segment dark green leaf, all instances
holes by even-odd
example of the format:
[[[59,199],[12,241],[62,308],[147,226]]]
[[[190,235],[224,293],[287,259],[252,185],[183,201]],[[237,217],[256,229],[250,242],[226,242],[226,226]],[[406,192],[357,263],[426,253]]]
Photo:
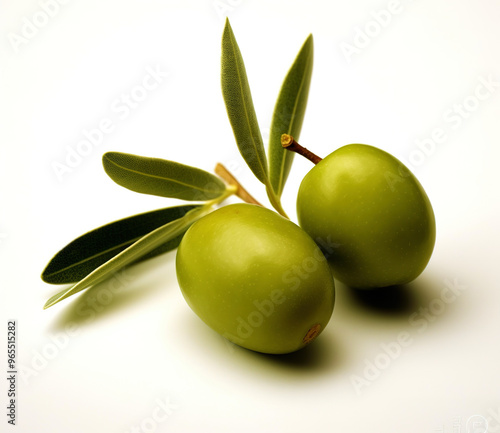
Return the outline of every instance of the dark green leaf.
[[[281,145],[281,135],[285,133],[291,135],[298,141],[305,114],[313,66],[313,36],[309,35],[298,54],[282,85],[274,110],[270,133],[269,152],[269,171],[270,181],[274,191],[280,198],[293,161],[294,152],[286,151]]]
[[[203,206],[194,209],[188,212],[182,217],[166,224],[150,232],[103,264],[73,286],[67,289],[61,291],[49,299],[44,306],[45,309],[50,307],[64,299],[101,282],[109,278],[124,267],[135,262],[140,258],[183,233],[190,225],[210,210]]]
[[[103,165],[106,172],[117,184],[136,192],[193,201],[204,201],[213,199],[222,195],[226,189],[224,182],[214,175],[201,169],[162,159],[145,157],[117,152],[106,152],[103,157]]]
[[[198,206],[194,205],[183,205],[153,211],[133,216],[113,222],[93,230],[72,241],[54,256],[41,275],[43,281],[52,284],[67,284],[79,281],[104,263],[148,233],[169,222],[182,217],[186,212]],[[136,261],[145,260],[174,249],[180,244],[183,234],[165,243]]]
[[[222,91],[228,115],[240,153],[252,171],[259,180],[266,185],[269,183],[267,161],[264,147],[253,103],[244,63],[234,35],[228,20],[226,20],[222,41],[221,72],[221,81]]]

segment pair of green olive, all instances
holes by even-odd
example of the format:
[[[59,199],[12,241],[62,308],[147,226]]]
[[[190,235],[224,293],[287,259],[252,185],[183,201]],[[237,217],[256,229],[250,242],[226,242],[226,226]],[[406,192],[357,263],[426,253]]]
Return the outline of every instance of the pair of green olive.
[[[351,287],[367,289],[403,284],[414,280],[428,264],[435,242],[435,218],[429,199],[415,176],[396,158],[373,146],[352,144],[340,148],[319,162],[303,179],[297,196],[297,214],[300,227],[270,210],[250,204],[232,204],[219,209],[195,222],[184,236],[177,253],[177,276],[182,293],[192,310],[210,327],[234,343],[254,351],[276,354],[293,352],[307,345],[323,331],[331,317],[335,298],[333,277]]]

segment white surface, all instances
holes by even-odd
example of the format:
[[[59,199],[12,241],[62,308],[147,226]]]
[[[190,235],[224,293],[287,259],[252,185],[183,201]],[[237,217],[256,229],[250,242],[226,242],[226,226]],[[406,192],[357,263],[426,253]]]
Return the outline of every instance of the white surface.
[[[18,365],[33,370],[19,377],[18,432],[126,432],[130,431],[209,432],[484,432],[487,418],[490,432],[500,429],[500,353],[498,341],[500,298],[497,280],[499,233],[499,157],[500,63],[498,51],[500,7],[498,1],[401,0],[389,24],[348,62],[340,44],[353,42],[357,27],[364,29],[376,12],[398,3],[364,0],[355,2],[230,0],[212,1],[67,1],[38,32],[15,50],[10,33],[20,34],[26,22],[42,9],[37,1],[2,2],[1,24],[0,203],[1,315],[0,358],[6,360],[6,320],[18,320]],[[436,212],[438,234],[435,252],[425,273],[406,288],[393,309],[377,307],[377,303],[359,299],[339,283],[335,310],[329,326],[313,345],[291,356],[268,357],[233,347],[205,326],[185,304],[175,278],[173,253],[135,267],[113,285],[118,291],[108,300],[109,282],[43,311],[44,301],[61,288],[44,284],[38,277],[46,263],[64,245],[87,230],[119,218],[168,205],[175,201],[136,194],[115,185],[103,172],[100,160],[104,151],[113,150],[166,158],[211,170],[217,161],[225,162],[259,199],[265,200],[265,192],[246,167],[236,149],[220,92],[220,42],[224,21],[214,6],[225,6],[245,61],[257,112],[265,139],[279,86],[299,47],[310,32],[315,37],[315,63],[308,107],[300,142],[322,156],[351,141],[376,145],[407,162],[415,160],[416,141],[431,137],[435,128],[447,137],[413,170],[426,189]],[[60,182],[51,167],[54,161],[64,162],[68,145],[74,148],[83,137],[82,130],[95,128],[106,117],[116,128]],[[411,342],[369,385],[357,391],[351,375],[363,376],[366,362],[383,362],[381,344],[394,342],[405,331]],[[120,118],[114,101],[143,81],[149,67],[169,74],[134,110]],[[311,165],[297,158],[284,197],[284,206],[293,216],[297,187]],[[422,320],[421,307],[435,306],[448,281],[464,286],[463,292],[439,313]],[[450,119],[448,111],[465,102],[472,109],[462,121]],[[488,93],[483,89],[476,107],[473,97],[482,78],[497,82]],[[98,313],[90,313],[93,296],[110,302]],[[158,402],[168,399],[175,407],[167,418]],[[2,380],[0,402],[7,405],[6,380]],[[8,431],[7,418],[2,416],[0,431]],[[74,333],[64,331],[73,323]]]

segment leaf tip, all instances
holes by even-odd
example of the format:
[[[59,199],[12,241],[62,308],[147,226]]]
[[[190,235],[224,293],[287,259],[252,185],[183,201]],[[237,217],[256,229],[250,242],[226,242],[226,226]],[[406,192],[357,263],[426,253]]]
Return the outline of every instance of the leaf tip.
[[[117,152],[109,151],[107,152],[105,152],[102,156],[102,161],[104,162],[111,159],[112,157],[112,156],[116,155]]]
[[[110,152],[107,152],[102,155],[102,163],[103,167],[107,173],[107,166],[109,162],[110,158]]]
[[[314,46],[314,40],[313,35],[311,32],[306,39],[303,45],[303,48],[307,47],[310,49],[312,49]]]
[[[232,31],[232,30],[229,19],[230,18],[226,17],[224,28],[224,32],[222,33],[226,34],[228,32]]]

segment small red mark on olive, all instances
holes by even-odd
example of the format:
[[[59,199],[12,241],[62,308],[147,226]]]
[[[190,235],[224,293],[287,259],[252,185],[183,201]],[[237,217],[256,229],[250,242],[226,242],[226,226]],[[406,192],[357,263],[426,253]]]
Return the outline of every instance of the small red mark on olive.
[[[321,325],[319,324],[315,324],[308,330],[304,338],[303,339],[303,343],[308,344],[316,338],[319,334],[321,329]]]

